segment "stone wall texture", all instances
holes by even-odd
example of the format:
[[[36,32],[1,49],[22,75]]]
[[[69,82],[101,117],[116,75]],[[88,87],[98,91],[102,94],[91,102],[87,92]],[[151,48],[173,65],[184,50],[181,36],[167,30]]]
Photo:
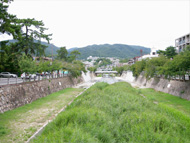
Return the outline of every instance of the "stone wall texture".
[[[23,83],[15,85],[11,85],[5,86],[0,88],[0,112],[2,113],[6,111],[14,109],[21,106],[32,102],[38,99],[46,96],[54,92],[56,92],[65,88],[71,87],[76,85],[78,83],[83,82],[83,78],[82,77],[76,78],[72,78],[69,76],[64,77],[55,79],[46,80],[30,82]]]
[[[141,86],[147,88],[153,88],[158,91],[160,91],[171,94],[175,96],[177,96],[185,99],[190,100],[190,81],[185,81],[173,80],[169,80],[161,78],[152,78],[148,80],[142,74],[137,78],[133,77],[133,75],[131,71],[127,71],[122,74],[122,78],[126,81],[130,83],[134,83],[136,85]]]
[[[153,88],[158,91],[160,91],[174,95],[185,99],[190,100],[190,81],[184,81],[174,80],[170,80],[159,78],[151,78],[150,80],[146,80],[146,79],[143,75],[139,76],[136,80],[135,78],[134,82],[140,85],[144,86],[148,88]]]

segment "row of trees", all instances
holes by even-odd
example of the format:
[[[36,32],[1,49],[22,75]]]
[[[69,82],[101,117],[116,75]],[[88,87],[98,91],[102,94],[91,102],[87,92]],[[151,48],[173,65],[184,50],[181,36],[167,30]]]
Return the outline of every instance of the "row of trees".
[[[77,77],[80,76],[82,71],[85,72],[86,72],[84,64],[82,62],[78,61],[75,60],[71,63],[61,60],[54,60],[53,62],[49,61],[44,61],[42,60],[38,61],[38,62],[29,57],[24,54],[20,59],[18,63],[20,68],[21,68],[21,72],[32,73],[37,73],[35,72],[41,73],[45,71],[51,72],[55,71],[64,70],[69,72],[73,77]]]
[[[158,57],[150,59],[145,59],[141,61],[138,61],[130,67],[131,71],[132,71],[134,76],[137,77],[143,72],[144,72],[145,77],[148,79],[156,76],[161,77],[163,77],[169,79],[177,77],[182,79],[185,80],[185,75],[189,75],[190,77],[190,48],[188,45],[187,48],[183,51],[178,54],[174,52],[172,52],[171,51],[172,48],[170,47],[167,48],[166,51],[162,51]],[[166,52],[169,51],[171,52]],[[172,55],[171,53],[173,53]]]

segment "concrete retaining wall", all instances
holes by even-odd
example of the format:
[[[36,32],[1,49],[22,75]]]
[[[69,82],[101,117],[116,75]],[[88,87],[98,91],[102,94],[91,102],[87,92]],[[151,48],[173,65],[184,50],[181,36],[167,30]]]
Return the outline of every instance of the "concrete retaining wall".
[[[153,88],[158,91],[160,91],[171,94],[175,96],[177,96],[185,99],[190,100],[190,81],[184,81],[170,80],[170,81],[166,79],[158,78],[151,78],[150,80],[146,80],[146,78],[142,75],[141,75],[137,78],[136,79],[132,76],[132,72],[129,71],[129,72],[123,74],[123,77],[130,83],[134,83],[140,86],[143,86],[147,88]],[[130,80],[127,79],[132,79],[132,81]]]
[[[144,86],[148,88],[153,88],[158,91],[160,91],[174,95],[185,99],[190,100],[190,81],[186,81],[182,82],[184,81],[170,80],[170,81],[166,79],[158,78],[151,78],[151,79],[147,81],[146,78],[141,75],[141,77],[140,75],[137,79],[136,78],[134,82],[136,82],[136,83]]]
[[[56,92],[65,88],[71,87],[77,84],[78,83],[83,82],[83,78],[82,77],[76,78],[72,78],[68,76],[66,77],[60,78],[47,80],[32,82],[24,83],[15,85],[11,85],[3,87],[0,88],[0,112],[2,113],[6,111],[14,109],[18,107],[32,102],[38,99],[39,98],[44,97],[54,92]]]

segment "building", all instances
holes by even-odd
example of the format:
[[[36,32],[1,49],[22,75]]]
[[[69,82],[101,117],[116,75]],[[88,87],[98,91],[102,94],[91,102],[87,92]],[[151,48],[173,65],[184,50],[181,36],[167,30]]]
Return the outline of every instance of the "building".
[[[138,58],[138,61],[142,61],[140,60],[148,58],[150,59],[156,57],[158,57],[157,51],[155,49],[151,49],[151,50],[150,54],[144,55],[142,57]]]
[[[179,38],[175,40],[175,46],[177,50],[178,53],[182,51],[182,50],[186,48],[187,45],[190,45],[190,33],[185,35],[181,37],[179,37]]]

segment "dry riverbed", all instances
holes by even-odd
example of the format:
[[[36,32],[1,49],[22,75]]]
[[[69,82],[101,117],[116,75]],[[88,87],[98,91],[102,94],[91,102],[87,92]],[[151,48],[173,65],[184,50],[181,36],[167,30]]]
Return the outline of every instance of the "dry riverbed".
[[[85,89],[79,88],[69,88],[63,90],[56,93],[54,93],[43,98],[37,100],[32,103],[4,113],[0,115],[0,143],[19,142],[25,142],[39,129],[48,121],[53,119],[58,112],[70,102],[75,98],[75,96],[82,92]]]

